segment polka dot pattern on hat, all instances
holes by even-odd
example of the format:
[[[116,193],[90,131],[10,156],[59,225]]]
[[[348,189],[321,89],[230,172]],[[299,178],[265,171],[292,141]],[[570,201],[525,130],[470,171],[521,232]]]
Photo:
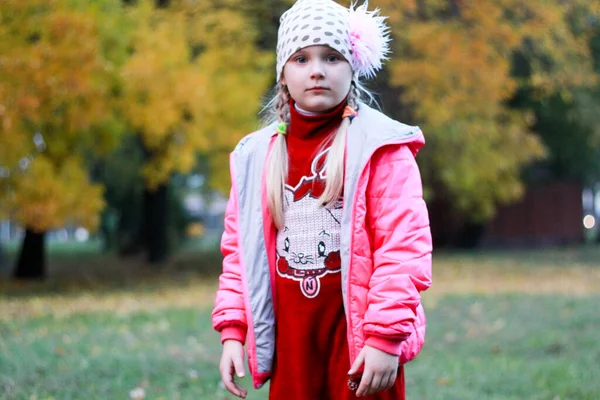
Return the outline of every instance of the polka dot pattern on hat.
[[[278,34],[277,55],[277,80],[280,79],[284,65],[295,52],[306,47],[316,45],[327,45],[336,50],[350,62],[352,53],[351,48],[350,35],[348,31],[348,9],[347,9],[331,0],[299,0],[281,16]]]

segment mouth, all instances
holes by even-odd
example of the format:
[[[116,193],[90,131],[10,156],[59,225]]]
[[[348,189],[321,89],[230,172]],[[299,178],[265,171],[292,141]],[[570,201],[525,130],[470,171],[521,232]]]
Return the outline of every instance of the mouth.
[[[329,88],[317,86],[318,87],[313,87],[306,90],[309,91],[313,91],[315,92],[320,91],[324,91],[329,90]]]

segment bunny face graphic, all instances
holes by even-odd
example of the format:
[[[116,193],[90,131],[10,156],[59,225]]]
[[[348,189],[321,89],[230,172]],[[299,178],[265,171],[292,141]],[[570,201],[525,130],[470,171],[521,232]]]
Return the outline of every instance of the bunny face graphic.
[[[324,179],[317,167],[327,151],[327,149],[315,158],[312,167],[313,173],[312,177],[303,177],[298,185],[294,189],[286,185],[285,196],[285,226],[277,233],[277,273],[282,277],[295,280],[300,283],[300,289],[306,298],[314,298],[320,293],[320,278],[329,273],[337,273],[341,270],[340,247],[340,223],[342,211],[342,202],[338,201],[336,205],[330,208],[319,206],[317,200],[324,187]]]

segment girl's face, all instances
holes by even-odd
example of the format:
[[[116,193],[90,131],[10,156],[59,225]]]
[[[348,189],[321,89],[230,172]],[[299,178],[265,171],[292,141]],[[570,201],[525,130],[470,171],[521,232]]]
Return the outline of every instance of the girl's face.
[[[291,96],[302,110],[313,112],[323,112],[331,109],[338,105],[349,93],[352,77],[352,70],[350,64],[339,52],[325,45],[317,45],[304,48],[293,54],[284,66],[281,80],[283,84],[287,86]]]

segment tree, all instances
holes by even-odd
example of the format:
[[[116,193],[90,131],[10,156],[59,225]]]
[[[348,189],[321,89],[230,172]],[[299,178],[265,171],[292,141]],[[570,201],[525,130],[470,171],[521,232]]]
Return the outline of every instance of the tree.
[[[167,183],[174,172],[185,173],[193,167],[197,152],[204,152],[212,163],[211,180],[214,187],[224,190],[228,187],[228,160],[225,156],[242,136],[255,128],[260,97],[267,87],[266,69],[271,66],[269,56],[258,50],[255,43],[257,34],[255,29],[238,9],[240,1],[217,2],[195,2],[173,1],[157,10],[151,1],[141,1],[129,10],[138,25],[132,41],[132,54],[123,69],[123,114],[130,129],[137,134],[145,156],[142,173],[145,184],[144,203],[144,231],[150,262],[162,262],[167,256],[166,220]]]
[[[592,4],[583,0],[568,2],[556,0],[551,2],[506,0],[418,0],[406,2],[378,2],[388,15],[396,39],[395,54],[389,66],[391,84],[402,88],[402,99],[412,112],[413,119],[423,127],[428,141],[428,148],[420,157],[428,194],[435,196],[449,196],[454,210],[473,220],[483,220],[493,215],[496,205],[516,200],[522,193],[521,172],[524,166],[546,155],[546,151],[539,138],[530,130],[536,120],[531,110],[512,108],[509,102],[525,84],[538,96],[556,92],[570,93],[593,80],[591,61],[586,32],[572,29],[572,19],[583,18],[582,8]],[[528,60],[529,72],[521,76],[515,75],[513,61],[516,54],[521,54]]]
[[[113,79],[110,62],[105,56],[94,15],[68,7],[66,2],[57,0],[35,0],[29,1],[7,0],[0,3],[0,134],[2,145],[0,149],[0,165],[3,171],[0,177],[0,204],[4,212],[27,228],[14,276],[18,278],[37,278],[45,276],[44,247],[45,232],[69,223],[78,224],[94,230],[98,224],[98,215],[104,204],[101,186],[89,181],[85,159],[90,153],[101,154],[110,150],[118,140],[118,131],[109,112]]]
[[[583,63],[584,67],[569,65],[570,68],[576,68],[573,72],[580,80],[579,85],[560,85],[553,90],[540,93],[530,84],[524,86],[516,100],[521,107],[526,106],[535,111],[536,120],[533,128],[540,136],[550,155],[540,167],[545,167],[547,175],[553,178],[574,180],[593,187],[600,179],[600,165],[597,161],[600,157],[600,83],[598,79],[600,70],[600,5],[594,2],[578,1],[572,4],[565,17],[569,30],[586,41],[589,49],[590,59]],[[525,59],[524,64],[525,73],[519,74],[527,76],[531,74],[530,58],[520,56]],[[594,72],[592,77],[588,72],[590,61]],[[571,46],[577,45],[571,42]]]

